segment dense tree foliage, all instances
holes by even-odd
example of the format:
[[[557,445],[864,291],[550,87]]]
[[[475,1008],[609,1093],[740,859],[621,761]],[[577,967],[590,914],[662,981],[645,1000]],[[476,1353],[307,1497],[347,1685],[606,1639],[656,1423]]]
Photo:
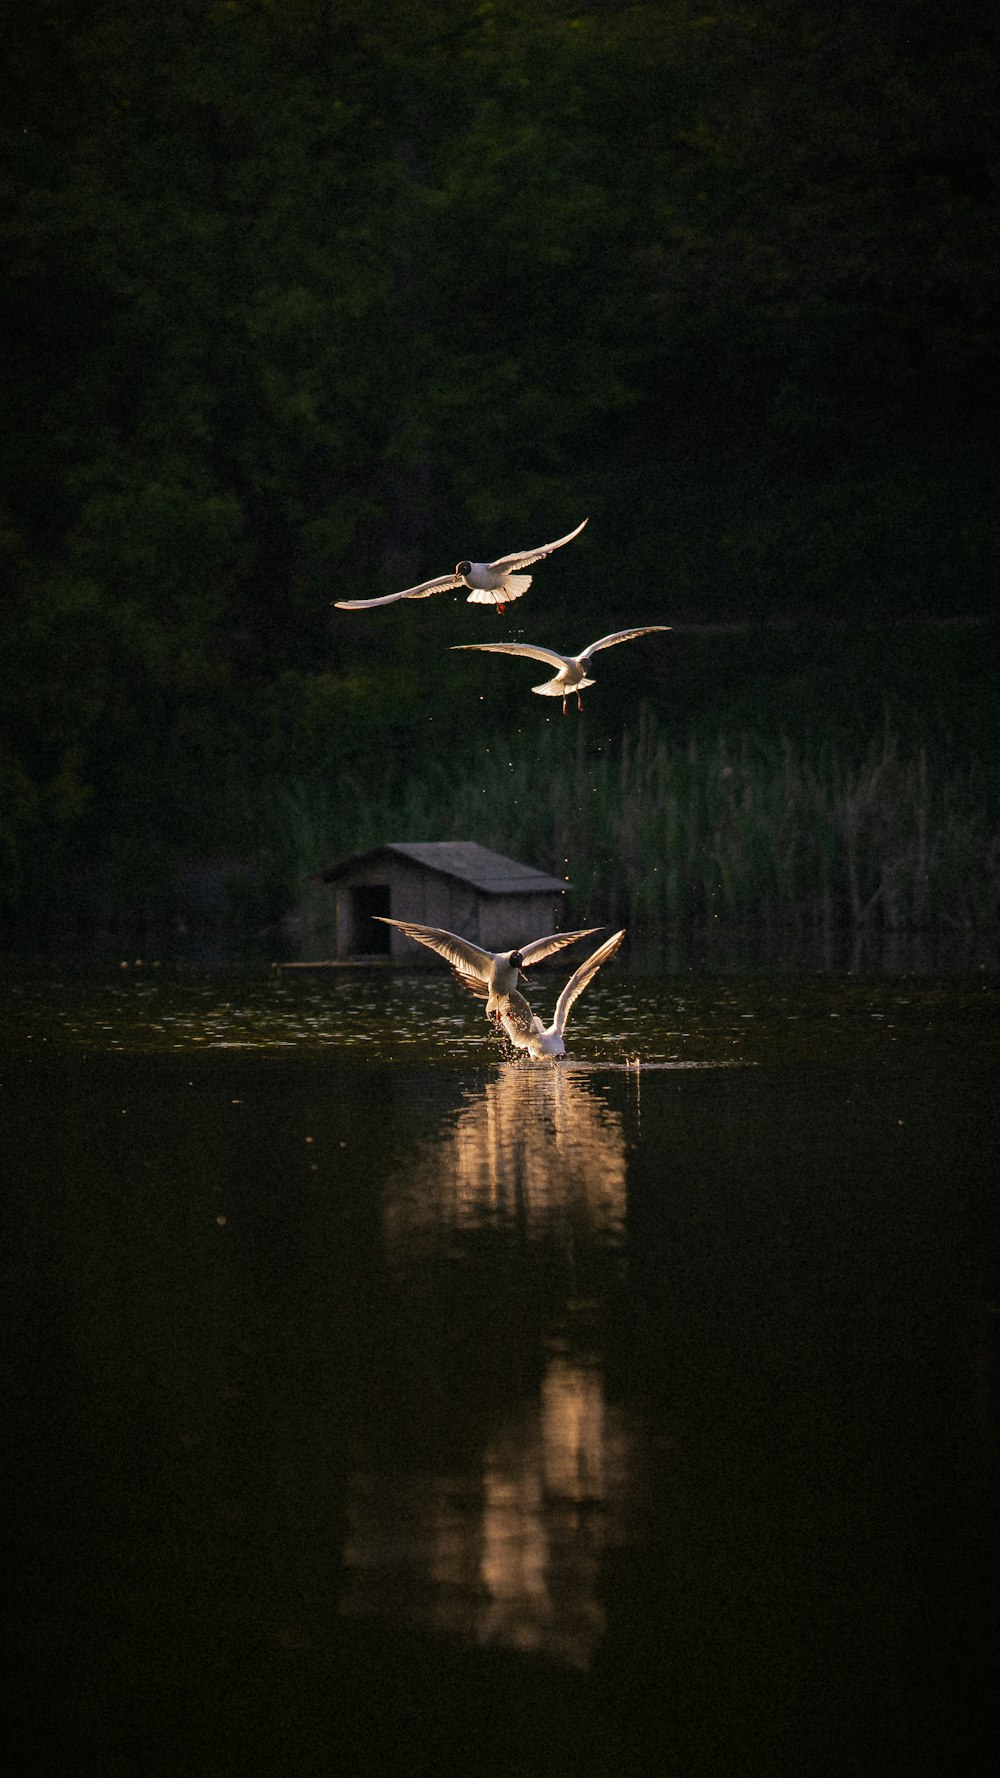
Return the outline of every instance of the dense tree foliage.
[[[2,117],[2,351],[6,390],[0,540],[4,586],[0,854],[8,906],[85,860],[149,883],[183,850],[249,845],[262,780],[333,769],[370,749],[416,748],[427,729],[427,674],[445,689],[435,746],[469,727],[481,686],[444,646],[481,635],[464,604],[446,600],[352,617],[329,609],[332,597],[375,595],[478,555],[554,537],[589,513],[587,541],[545,567],[519,633],[573,647],[621,621],[982,614],[993,596],[998,205],[994,113],[1000,20],[985,0],[887,0],[879,7],[757,0],[708,13],[684,0],[483,0],[161,0],[13,0],[3,23],[9,86]]]

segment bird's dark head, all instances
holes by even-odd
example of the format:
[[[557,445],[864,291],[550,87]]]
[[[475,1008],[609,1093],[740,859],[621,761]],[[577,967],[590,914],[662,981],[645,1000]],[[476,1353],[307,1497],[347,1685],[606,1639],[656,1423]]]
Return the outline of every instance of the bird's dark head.
[[[455,569],[456,574],[463,577],[471,573],[473,564],[469,561],[465,560],[458,563]]]
[[[508,960],[510,967],[517,969],[521,968],[523,964],[523,956],[519,951],[515,950],[509,956]]]

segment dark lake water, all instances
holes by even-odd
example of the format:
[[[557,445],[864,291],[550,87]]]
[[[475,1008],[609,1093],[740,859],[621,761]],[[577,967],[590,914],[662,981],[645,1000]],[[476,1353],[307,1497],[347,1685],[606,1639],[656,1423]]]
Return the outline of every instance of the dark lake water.
[[[972,1774],[988,1771],[996,1554],[1000,990],[995,976],[659,976],[606,969],[573,1010],[565,1064],[513,1060],[448,973],[162,969],[132,962],[127,970],[13,969],[3,991],[4,1386],[17,1770],[59,1774],[252,1775],[573,1775]],[[547,1018],[566,971],[554,969],[530,995]]]

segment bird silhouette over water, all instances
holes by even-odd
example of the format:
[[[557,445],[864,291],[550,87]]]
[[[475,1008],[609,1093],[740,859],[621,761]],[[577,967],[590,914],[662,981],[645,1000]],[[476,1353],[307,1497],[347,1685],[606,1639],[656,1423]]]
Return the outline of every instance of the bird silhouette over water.
[[[578,709],[582,710],[581,691],[596,682],[588,677],[591,657],[598,651],[652,632],[670,630],[668,625],[646,625],[615,632],[600,639],[576,656],[566,656],[543,646],[517,642],[482,643],[454,645],[455,650],[474,650],[522,656],[538,660],[557,670],[553,679],[531,688],[536,694],[546,696],[561,696],[564,716],[567,709],[567,697],[572,690],[576,692]]]
[[[426,598],[438,592],[464,585],[470,589],[467,602],[491,604],[501,613],[507,604],[522,596],[532,581],[532,576],[517,571],[538,562],[577,537],[587,523],[586,518],[577,528],[554,542],[532,549],[512,552],[491,562],[459,561],[453,573],[437,577],[398,592],[370,599],[334,601],[336,608],[355,610],[387,605],[405,599]]]
[[[516,988],[520,972],[577,940],[595,933],[599,928],[585,929],[549,935],[508,951],[492,952],[446,930],[384,916],[373,916],[381,921],[397,928],[410,938],[433,949],[446,960],[459,980],[474,993],[486,999],[486,1015],[498,1018],[509,995]]]
[[[552,1024],[544,1026],[520,992],[515,989],[508,994],[506,1006],[501,1008],[499,1021],[511,1042],[518,1048],[526,1050],[536,1057],[564,1058],[566,1054],[564,1036],[570,1010],[599,968],[617,951],[625,936],[625,929],[621,929],[610,937],[580,965],[559,995]]]

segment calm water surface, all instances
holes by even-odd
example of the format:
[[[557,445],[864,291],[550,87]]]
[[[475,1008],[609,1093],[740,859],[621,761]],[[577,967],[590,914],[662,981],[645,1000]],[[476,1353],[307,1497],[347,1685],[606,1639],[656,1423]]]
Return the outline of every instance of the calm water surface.
[[[22,1772],[246,1774],[703,1774],[985,1772],[995,1545],[999,990],[995,977],[634,977],[608,968],[573,1009],[567,1064],[514,1061],[446,971],[209,971],[131,964],[108,972],[14,969],[3,992],[6,1421],[17,1485],[8,1492]],[[565,970],[534,977],[532,1003],[548,1017]]]

